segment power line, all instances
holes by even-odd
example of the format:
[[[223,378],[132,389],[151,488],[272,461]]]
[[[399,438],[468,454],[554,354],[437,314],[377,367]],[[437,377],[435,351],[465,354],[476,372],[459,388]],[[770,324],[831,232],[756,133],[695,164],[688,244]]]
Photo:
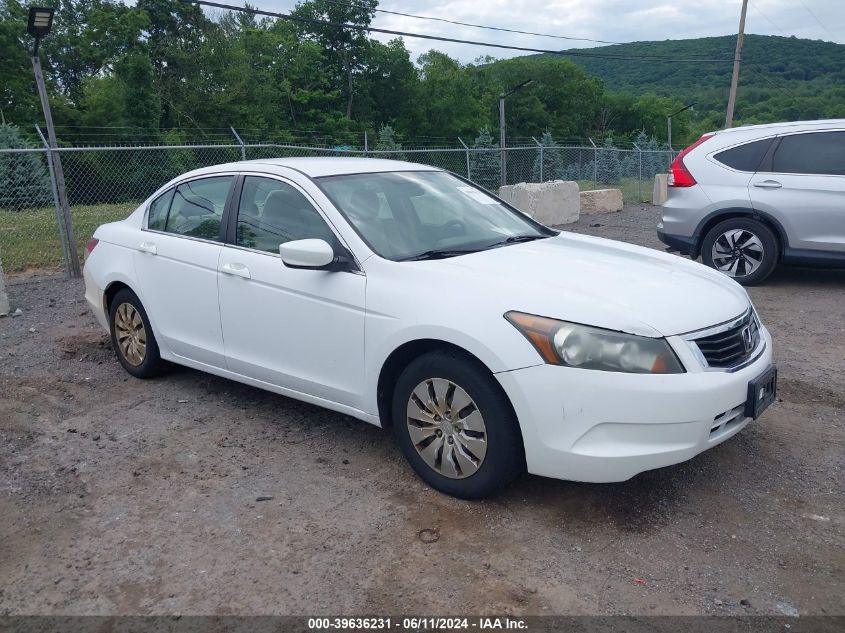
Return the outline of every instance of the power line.
[[[582,41],[603,44],[623,44],[624,42],[602,40],[567,36],[526,31],[493,26],[483,25],[452,20],[437,17],[416,15],[397,11],[378,8],[371,8],[363,5],[335,0],[323,0],[324,2],[335,5],[362,9],[420,20],[427,20],[474,28],[503,32],[574,41]]]
[[[831,32],[819,19],[815,14],[803,0],[798,0],[804,8],[813,18],[826,33],[831,37],[832,41],[836,42],[836,38]]]
[[[784,36],[786,37],[787,35],[777,24],[758,8],[754,2],[750,2],[751,6],[755,9],[755,11],[763,17],[767,21],[778,31]]]
[[[204,0],[179,0],[184,3],[213,7],[231,11],[235,11],[277,18],[301,23],[335,27],[399,36],[494,48],[565,56],[620,60],[667,61],[679,63],[731,63],[730,59],[696,59],[655,56],[599,54],[577,51],[566,51],[509,45],[409,32],[315,19],[246,7],[241,7]]]

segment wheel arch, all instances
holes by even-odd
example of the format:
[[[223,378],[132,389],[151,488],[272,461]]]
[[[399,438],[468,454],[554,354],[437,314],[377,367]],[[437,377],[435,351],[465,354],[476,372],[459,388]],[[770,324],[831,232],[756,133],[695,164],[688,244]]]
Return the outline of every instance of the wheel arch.
[[[443,340],[432,338],[422,338],[406,342],[399,346],[390,353],[382,365],[377,382],[377,402],[378,412],[382,427],[388,429],[392,427],[391,402],[395,386],[399,376],[404,368],[415,359],[427,353],[435,351],[452,351],[462,356],[474,364],[487,375],[501,392],[510,407],[515,419],[519,422],[512,403],[508,395],[487,365],[477,356],[460,345]],[[522,438],[522,430],[520,425],[520,438]]]
[[[695,232],[695,241],[693,251],[689,255],[696,260],[700,255],[705,236],[714,226],[723,221],[735,218],[746,218],[755,220],[763,224],[773,232],[777,241],[778,249],[778,262],[782,261],[784,250],[788,245],[786,232],[781,224],[776,219],[765,213],[760,212],[754,209],[736,207],[732,208],[722,209],[709,213],[699,224]]]
[[[103,293],[103,306],[107,319],[110,312],[111,304],[114,298],[119,291],[125,288],[133,292],[135,292],[128,284],[120,280],[116,280],[109,283],[106,287]]]

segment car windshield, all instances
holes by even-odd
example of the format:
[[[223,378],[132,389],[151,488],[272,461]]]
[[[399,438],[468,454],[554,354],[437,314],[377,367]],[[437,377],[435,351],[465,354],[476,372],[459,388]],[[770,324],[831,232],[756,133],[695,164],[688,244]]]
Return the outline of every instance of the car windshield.
[[[394,261],[432,259],[455,256],[519,242],[548,237],[556,233],[508,207],[487,192],[448,173],[435,171],[403,171],[399,172],[367,173],[316,178],[319,186],[372,249],[381,256]]]

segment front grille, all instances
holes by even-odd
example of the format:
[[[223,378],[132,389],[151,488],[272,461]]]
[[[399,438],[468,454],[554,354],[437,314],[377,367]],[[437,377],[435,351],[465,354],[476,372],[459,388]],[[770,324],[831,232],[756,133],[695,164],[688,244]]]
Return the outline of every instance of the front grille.
[[[750,310],[749,313],[738,322],[733,323],[728,329],[711,335],[695,339],[694,340],[710,367],[719,368],[732,368],[747,360],[758,346],[760,335],[759,322]]]

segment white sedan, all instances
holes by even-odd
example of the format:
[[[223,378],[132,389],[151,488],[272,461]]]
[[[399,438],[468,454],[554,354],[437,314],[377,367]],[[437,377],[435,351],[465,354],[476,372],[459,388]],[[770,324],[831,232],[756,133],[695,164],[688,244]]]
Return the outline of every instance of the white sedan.
[[[776,383],[771,340],[745,292],[736,282],[699,264],[664,253],[604,239],[561,233],[539,224],[472,183],[438,169],[411,163],[355,158],[304,158],[238,162],[191,171],[164,185],[125,220],[100,226],[89,243],[84,273],[87,300],[101,325],[110,332],[118,360],[133,377],[151,377],[170,361],[332,409],[390,429],[414,470],[434,488],[457,497],[478,498],[491,494],[524,471],[550,477],[591,482],[624,481],[640,472],[684,461],[736,434],[774,400]]]

